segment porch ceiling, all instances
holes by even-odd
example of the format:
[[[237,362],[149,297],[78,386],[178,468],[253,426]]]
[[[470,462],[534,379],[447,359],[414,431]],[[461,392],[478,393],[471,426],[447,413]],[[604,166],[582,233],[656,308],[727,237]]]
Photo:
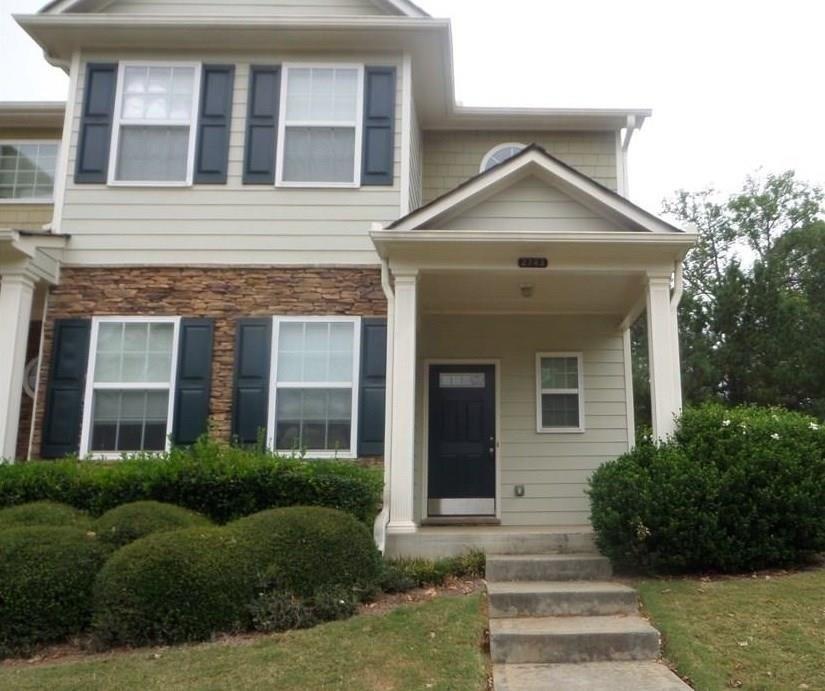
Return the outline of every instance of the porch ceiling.
[[[423,313],[435,313],[584,314],[614,315],[620,320],[633,309],[644,289],[644,273],[572,272],[533,272],[437,271],[422,273],[419,280],[420,304]]]

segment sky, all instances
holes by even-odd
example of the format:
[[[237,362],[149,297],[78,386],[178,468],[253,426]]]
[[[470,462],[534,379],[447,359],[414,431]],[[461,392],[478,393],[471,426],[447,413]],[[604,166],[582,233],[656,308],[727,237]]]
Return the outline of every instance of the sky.
[[[653,116],[635,136],[630,149],[630,198],[657,213],[663,199],[678,189],[697,190],[711,185],[725,193],[737,190],[745,176],[760,169],[763,173],[795,169],[801,178],[825,187],[825,86],[821,35],[825,22],[825,1],[812,0],[508,0],[416,0],[431,15],[453,19],[457,100],[465,105],[494,106],[591,107],[653,108]],[[13,23],[10,14],[35,12],[46,0],[0,0],[0,100],[64,100],[67,81],[60,71],[48,66],[36,45]]]

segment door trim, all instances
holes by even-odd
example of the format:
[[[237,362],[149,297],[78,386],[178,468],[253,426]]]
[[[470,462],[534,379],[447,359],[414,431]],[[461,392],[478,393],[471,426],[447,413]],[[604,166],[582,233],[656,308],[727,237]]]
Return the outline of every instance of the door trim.
[[[421,502],[420,508],[422,520],[429,520],[429,486],[428,482],[429,468],[429,432],[430,372],[432,366],[449,365],[485,365],[494,367],[495,390],[494,394],[496,447],[495,464],[495,518],[501,520],[501,462],[503,446],[501,440],[501,360],[497,358],[442,358],[438,359],[425,359],[423,377],[424,381],[422,407],[419,413],[422,424],[422,438],[420,442],[423,464]]]

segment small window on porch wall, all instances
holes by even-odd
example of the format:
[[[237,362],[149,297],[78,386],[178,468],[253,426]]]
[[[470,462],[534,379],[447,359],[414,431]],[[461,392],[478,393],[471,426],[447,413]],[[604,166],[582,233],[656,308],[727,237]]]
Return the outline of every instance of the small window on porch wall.
[[[354,457],[356,451],[357,407],[360,327],[358,318],[281,318],[275,318],[273,346],[275,350],[274,385],[274,403],[271,422],[273,448],[278,451],[295,452],[317,457],[329,456]]]
[[[536,370],[537,402],[537,432],[584,432],[583,381],[582,362],[582,355],[578,353],[538,353],[537,358]]]

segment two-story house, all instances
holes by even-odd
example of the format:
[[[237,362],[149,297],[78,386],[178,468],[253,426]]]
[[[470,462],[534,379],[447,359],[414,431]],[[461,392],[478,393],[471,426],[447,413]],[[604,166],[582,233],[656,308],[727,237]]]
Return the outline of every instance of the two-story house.
[[[584,530],[589,518],[586,479],[597,466],[634,444],[629,326],[647,311],[655,433],[667,436],[681,404],[676,322],[681,260],[695,239],[627,200],[627,146],[649,111],[470,108],[455,103],[450,25],[405,0],[58,0],[17,21],[71,79],[54,183],[54,212],[44,232],[28,233],[14,225],[0,234],[0,397],[0,456],[109,458],[191,442],[206,431],[220,440],[253,443],[262,435],[273,450],[317,457],[385,457],[385,508],[375,527],[378,540],[393,554],[450,551],[506,533],[460,526],[497,525],[509,531]],[[42,322],[31,430],[18,424],[31,319]]]

